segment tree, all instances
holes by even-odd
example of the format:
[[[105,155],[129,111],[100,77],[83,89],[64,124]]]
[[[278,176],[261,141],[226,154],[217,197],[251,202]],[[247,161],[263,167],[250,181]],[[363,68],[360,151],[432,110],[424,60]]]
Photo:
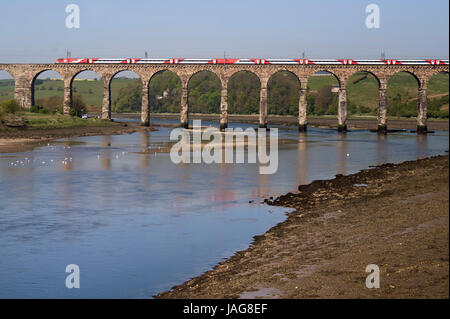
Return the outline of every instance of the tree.
[[[86,114],[87,111],[85,102],[80,94],[74,94],[72,98],[72,107],[70,111],[70,115],[75,116],[81,117],[82,115]]]
[[[328,112],[329,107],[332,102],[333,98],[333,95],[331,91],[332,86],[330,85],[324,85],[318,92],[316,98],[316,103],[319,109],[320,113],[320,114],[324,114]]]
[[[136,84],[130,84],[120,89],[117,97],[114,102],[114,108],[115,112],[126,112],[139,111],[141,107],[141,98],[142,86],[136,82]]]

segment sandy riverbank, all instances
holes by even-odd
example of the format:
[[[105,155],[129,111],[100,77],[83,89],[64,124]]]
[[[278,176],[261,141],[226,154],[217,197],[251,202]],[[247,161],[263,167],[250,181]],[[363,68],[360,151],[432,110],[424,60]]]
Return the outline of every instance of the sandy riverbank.
[[[179,286],[170,291],[159,294],[157,298],[392,298],[449,298],[449,157],[448,155],[407,162],[396,165],[388,164],[347,176],[340,176],[328,181],[318,181],[299,187],[299,193],[290,193],[268,202],[273,205],[296,208],[285,221],[277,225],[261,236],[256,236],[251,247],[218,264],[214,269]],[[381,272],[381,289],[368,289],[365,285],[365,269],[368,264],[378,264]]]
[[[136,123],[122,123],[114,123],[110,126],[91,126],[67,128],[45,129],[27,129],[17,130],[19,129],[4,131],[0,132],[0,153],[6,153],[27,151],[31,150],[35,147],[54,139],[63,138],[70,138],[82,136],[107,135],[127,134],[139,131],[150,131],[157,130],[153,127],[144,127]]]

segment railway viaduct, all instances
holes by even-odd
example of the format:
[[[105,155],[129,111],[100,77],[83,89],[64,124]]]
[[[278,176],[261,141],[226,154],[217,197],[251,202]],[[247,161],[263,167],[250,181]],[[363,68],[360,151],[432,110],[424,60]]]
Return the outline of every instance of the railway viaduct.
[[[379,85],[378,132],[385,132],[387,128],[387,82],[392,75],[399,72],[408,72],[416,78],[418,86],[417,132],[427,132],[427,88],[429,80],[434,74],[441,72],[449,73],[449,65],[282,65],[214,65],[178,64],[168,65],[138,64],[0,64],[0,69],[9,72],[15,80],[15,89],[14,98],[25,108],[30,108],[34,103],[34,83],[37,76],[44,71],[51,70],[58,72],[64,81],[64,113],[68,114],[72,104],[72,84],[75,77],[78,73],[89,70],[98,73],[102,78],[104,89],[102,108],[102,118],[111,119],[111,81],[115,74],[122,71],[132,71],[139,75],[142,82],[142,94],[141,123],[148,126],[150,122],[149,93],[149,84],[152,77],[159,72],[167,70],[174,72],[180,78],[182,85],[180,122],[183,127],[188,127],[189,117],[188,86],[190,78],[195,74],[202,71],[209,71],[217,75],[221,82],[220,129],[226,128],[228,123],[228,82],[233,74],[240,71],[247,71],[253,73],[259,78],[261,86],[260,95],[259,121],[261,127],[267,127],[267,116],[268,82],[271,76],[280,71],[288,71],[295,75],[300,82],[299,99],[299,111],[298,122],[300,131],[305,131],[307,126],[307,86],[309,77],[320,71],[326,71],[334,75],[339,82],[338,130],[345,131],[347,118],[347,98],[346,89],[348,80],[353,73],[360,72],[368,72],[375,76]]]

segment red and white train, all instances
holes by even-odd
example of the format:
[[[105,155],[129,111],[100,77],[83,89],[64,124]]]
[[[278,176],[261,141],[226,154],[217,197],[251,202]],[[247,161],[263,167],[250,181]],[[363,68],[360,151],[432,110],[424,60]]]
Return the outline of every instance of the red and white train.
[[[374,59],[370,60],[356,59],[217,59],[213,58],[209,59],[194,59],[172,58],[155,59],[133,58],[119,58],[115,59],[111,58],[62,58],[56,60],[56,63],[68,63],[91,64],[242,64],[246,65],[261,64],[292,65],[373,65],[449,65],[449,60],[433,59],[418,59],[414,60],[390,59]]]

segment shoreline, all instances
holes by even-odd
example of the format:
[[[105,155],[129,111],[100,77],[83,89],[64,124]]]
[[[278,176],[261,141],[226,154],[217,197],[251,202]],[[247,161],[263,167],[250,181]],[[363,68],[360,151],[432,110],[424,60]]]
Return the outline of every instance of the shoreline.
[[[66,128],[34,129],[18,129],[3,131],[0,132],[0,153],[11,153],[29,151],[35,147],[55,139],[85,136],[110,135],[116,135],[133,133],[139,131],[152,131],[157,130],[154,126],[167,127],[177,127],[177,124],[151,123],[150,127],[141,126],[139,122],[122,122],[118,121],[110,126],[85,126]],[[376,130],[377,126],[377,120],[364,118],[360,119],[348,119],[348,126],[349,130],[355,129],[362,130]],[[416,123],[414,119],[402,119],[400,120],[390,120],[389,125],[389,130],[396,131],[414,131],[416,128]],[[297,124],[297,118],[290,116],[277,116],[269,115],[269,124],[295,128]],[[322,118],[310,118],[308,125],[313,127],[337,129],[335,117],[324,117]],[[249,123],[256,124],[260,121],[258,115],[229,115],[230,123]],[[430,120],[427,128],[431,131],[438,130],[449,131],[449,121],[441,120]],[[204,120],[219,121],[219,115],[192,114],[191,117]],[[152,114],[152,117],[158,119],[179,119],[179,114]],[[139,118],[140,115],[136,113],[118,113],[113,116],[117,118]]]
[[[372,117],[349,117],[347,124],[349,130],[355,129],[370,130],[376,130],[378,126],[378,122],[376,116]],[[388,118],[387,126],[389,130],[400,130],[415,131],[417,128],[417,122],[415,118]],[[322,117],[308,117],[308,126],[313,127],[337,129],[337,116],[324,116]],[[298,124],[298,119],[293,116],[268,115],[268,125],[275,125],[291,127],[296,127]],[[244,123],[259,124],[259,115],[241,115],[229,114],[228,119],[229,123]],[[449,119],[428,119],[427,126],[430,131],[449,131]],[[190,113],[190,119],[200,119],[219,123],[220,119],[220,114],[200,114]],[[150,116],[150,123],[154,119],[172,119],[179,120],[179,114],[167,113],[152,113]],[[139,118],[141,114],[127,113],[117,113],[112,116],[119,118],[124,117]]]
[[[67,128],[39,129],[29,129],[4,131],[0,132],[0,153],[12,153],[29,151],[42,144],[56,139],[65,138],[71,138],[85,136],[110,135],[115,135],[128,134],[140,131],[154,131],[157,129],[151,126],[147,127],[142,126],[138,123],[115,122],[116,125],[106,126],[87,126]]]
[[[272,200],[264,200],[267,204],[296,209],[286,219],[259,236],[254,236],[254,240],[250,247],[217,264],[213,269],[165,292],[158,293],[154,298],[185,298],[189,299],[222,298],[449,298],[449,272],[449,155],[438,156],[395,164],[384,164],[349,175],[337,175],[334,179],[315,181],[307,185],[300,185],[297,193],[289,193]],[[380,268],[381,287],[377,289],[365,288],[365,267],[369,264],[377,264]]]

